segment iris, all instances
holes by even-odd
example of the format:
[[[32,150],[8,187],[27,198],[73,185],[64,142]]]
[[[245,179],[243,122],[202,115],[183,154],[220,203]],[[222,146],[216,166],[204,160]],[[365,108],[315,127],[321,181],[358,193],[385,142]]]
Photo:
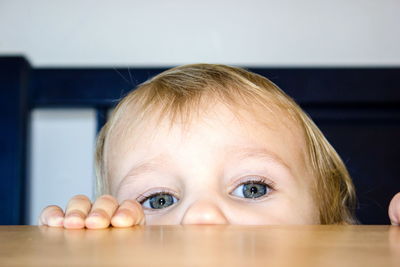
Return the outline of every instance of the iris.
[[[250,182],[251,183],[243,184],[242,192],[244,197],[247,198],[258,198],[266,194],[267,190],[267,188],[265,184]]]
[[[162,209],[168,207],[172,205],[177,201],[172,195],[164,193],[160,193],[151,196],[143,202],[143,206],[147,206],[146,205],[150,208],[155,209]]]

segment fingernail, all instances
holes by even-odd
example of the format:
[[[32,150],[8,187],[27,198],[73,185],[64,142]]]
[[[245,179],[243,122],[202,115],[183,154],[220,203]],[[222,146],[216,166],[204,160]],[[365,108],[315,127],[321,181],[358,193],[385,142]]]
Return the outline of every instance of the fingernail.
[[[92,212],[87,216],[90,217],[101,217],[102,215],[100,213],[96,212]]]
[[[66,214],[66,218],[71,217],[80,218],[84,218],[85,216],[82,212],[78,211],[72,211]]]
[[[72,229],[76,228],[80,228],[84,227],[84,218],[81,214],[73,212],[73,213],[68,214],[65,218],[63,223],[64,227],[68,228],[72,228]]]
[[[50,226],[55,227],[59,227],[63,226],[64,217],[59,216],[57,217],[53,217],[49,219],[48,224]]]
[[[114,216],[113,215],[112,222],[113,226],[120,227],[128,227],[132,226],[134,222],[132,217],[127,215],[127,214],[123,212],[117,211]]]

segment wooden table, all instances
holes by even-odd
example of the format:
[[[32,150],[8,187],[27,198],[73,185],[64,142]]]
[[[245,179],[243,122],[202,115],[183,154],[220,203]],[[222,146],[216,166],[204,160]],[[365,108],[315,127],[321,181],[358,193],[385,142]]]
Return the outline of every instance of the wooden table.
[[[122,266],[219,266],[325,266],[400,266],[400,227],[390,226],[150,226],[121,229],[111,228],[103,230],[67,230],[56,228],[29,226],[0,226],[0,266]]]

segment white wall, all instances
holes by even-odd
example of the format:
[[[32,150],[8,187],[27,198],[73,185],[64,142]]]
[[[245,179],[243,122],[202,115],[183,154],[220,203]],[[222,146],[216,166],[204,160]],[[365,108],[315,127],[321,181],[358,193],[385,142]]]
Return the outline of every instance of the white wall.
[[[65,208],[69,198],[74,195],[79,194],[85,194],[91,197],[94,195],[94,173],[92,169],[93,164],[94,142],[96,132],[95,117],[95,113],[93,110],[83,109],[74,110],[66,109],[46,109],[44,110],[34,110],[31,115],[31,127],[30,172],[29,215],[28,220],[30,224],[36,224],[40,213],[41,209],[50,204],[57,205]]]
[[[90,0],[34,0],[0,0],[0,54],[25,53],[36,66],[121,65],[172,65],[197,62],[213,62],[246,65],[400,65],[400,0],[278,0],[274,1],[262,0],[204,0],[200,1],[178,0],[116,0],[112,1]]]
[[[204,0],[200,1],[180,0],[116,0],[112,1],[90,0],[0,0],[0,55],[25,54],[35,67],[64,66],[167,66],[198,62],[211,62],[251,66],[400,66],[400,0],[279,0],[275,1],[259,0]],[[39,209],[48,204],[65,205],[68,198],[77,192],[91,195],[94,124],[94,111],[37,110],[33,113],[32,150],[32,182],[30,202],[32,210],[31,223],[35,223]]]

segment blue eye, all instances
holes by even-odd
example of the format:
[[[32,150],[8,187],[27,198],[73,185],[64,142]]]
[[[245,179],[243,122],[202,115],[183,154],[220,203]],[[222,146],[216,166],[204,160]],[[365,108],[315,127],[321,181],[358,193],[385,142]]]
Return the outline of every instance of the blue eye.
[[[148,197],[142,202],[141,203],[143,207],[151,209],[161,209],[166,208],[174,204],[178,201],[178,199],[172,195],[168,193],[157,193]]]
[[[231,194],[238,197],[254,199],[259,198],[267,194],[271,191],[271,189],[268,185],[263,182],[254,181],[250,181],[240,185],[233,190]]]

